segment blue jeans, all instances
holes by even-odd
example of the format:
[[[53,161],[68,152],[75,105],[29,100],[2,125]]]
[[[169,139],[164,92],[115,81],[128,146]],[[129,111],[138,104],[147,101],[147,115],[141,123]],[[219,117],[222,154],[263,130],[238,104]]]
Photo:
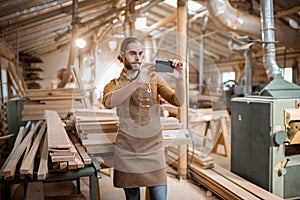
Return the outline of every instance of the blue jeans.
[[[149,189],[151,200],[166,200],[167,198],[167,185],[163,185],[159,186],[154,186],[148,187]],[[140,188],[124,188],[126,199],[127,200],[140,200]]]

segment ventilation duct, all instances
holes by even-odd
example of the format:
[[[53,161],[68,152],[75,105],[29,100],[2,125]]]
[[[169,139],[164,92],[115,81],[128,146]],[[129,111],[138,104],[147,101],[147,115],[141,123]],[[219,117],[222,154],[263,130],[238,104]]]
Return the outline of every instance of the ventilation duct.
[[[282,76],[281,71],[276,62],[275,41],[275,28],[274,21],[273,4],[273,0],[261,0],[260,2],[262,34],[263,50],[264,51],[263,56],[263,63],[269,77],[274,78],[261,92],[261,96],[270,96],[279,98],[286,97],[284,98],[300,97],[300,87],[297,85],[284,80]]]
[[[274,22],[273,5],[273,1],[271,0],[262,0],[260,1],[261,7],[260,6],[261,17],[262,37],[263,49],[264,53],[263,54],[263,63],[269,77],[270,78],[275,78],[281,76],[281,71],[279,67],[276,62],[275,38],[275,27]]]
[[[209,15],[216,25],[226,30],[238,33],[244,35],[248,35],[254,38],[261,38],[261,20],[260,18],[238,10],[238,9],[233,8],[227,0],[208,0],[206,5]],[[299,30],[294,29],[276,20],[276,28],[275,32],[277,40],[283,45],[287,47],[296,49],[300,47],[300,37]]]

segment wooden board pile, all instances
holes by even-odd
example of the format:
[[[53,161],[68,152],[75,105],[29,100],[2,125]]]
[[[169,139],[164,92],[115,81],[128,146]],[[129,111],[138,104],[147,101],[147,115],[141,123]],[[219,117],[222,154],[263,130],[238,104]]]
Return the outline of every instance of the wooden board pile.
[[[214,163],[213,158],[207,155],[205,155],[201,152],[193,149],[190,147],[189,146],[188,153],[188,158],[190,163],[191,161],[191,164],[195,165],[201,168],[206,169],[212,168],[214,167]],[[172,167],[176,169],[178,165],[178,160],[181,155],[178,154],[179,150],[178,151],[178,146],[176,146],[172,145],[174,146],[170,146],[167,148],[168,152],[168,157],[167,163]]]
[[[203,185],[211,191],[213,192],[223,199],[233,200],[236,199],[249,199],[253,200],[258,199],[268,199],[277,200],[281,199],[281,198],[253,184],[231,172],[215,164],[213,168],[208,169],[204,169],[200,167],[195,164],[191,164],[189,170],[193,180]]]
[[[20,179],[25,178],[27,174],[31,179],[35,179],[35,171],[37,180],[43,180],[47,177],[49,168],[55,170],[59,169],[63,171],[69,169],[75,169],[84,167],[84,164],[90,164],[91,160],[75,137],[71,138],[75,142],[71,142],[65,130],[62,122],[56,111],[45,110],[45,120],[40,120],[34,124],[30,130],[28,126],[24,127],[20,127],[14,146],[8,158],[2,167],[0,176],[8,180],[14,180],[15,174],[19,174]]]
[[[117,124],[118,120],[117,116],[116,116],[112,110],[104,109],[76,109],[73,114],[75,126],[83,145],[88,153],[93,153],[93,154],[110,152],[114,152],[114,144],[116,139],[118,128]]]
[[[164,130],[177,130],[181,128],[182,126],[179,122],[179,120],[177,118],[173,117],[161,117],[160,119],[163,131]]]
[[[26,90],[26,98],[29,100],[24,103],[24,108],[22,114],[22,121],[39,120],[44,120],[44,110],[56,110],[62,120],[67,116],[69,112],[75,109],[82,108],[86,108],[89,104],[86,100],[85,95],[86,97],[84,90],[75,88],[63,88],[59,89],[36,89]]]
[[[216,164],[213,160],[213,158],[197,150],[196,149],[193,153],[192,148],[189,148],[189,154],[188,152],[189,161],[189,165],[188,169],[189,173],[194,181],[206,187],[207,189],[223,199],[233,200],[238,199],[240,200],[245,199],[272,199],[276,200],[282,199],[275,195],[257,186]],[[168,158],[167,163],[175,169],[177,169],[178,163],[178,148],[174,146],[168,148]]]

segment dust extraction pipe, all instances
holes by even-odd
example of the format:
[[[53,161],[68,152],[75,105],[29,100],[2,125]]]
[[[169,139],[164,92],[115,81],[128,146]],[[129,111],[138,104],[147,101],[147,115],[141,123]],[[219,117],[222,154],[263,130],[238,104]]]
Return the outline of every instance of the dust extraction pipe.
[[[273,0],[261,0],[260,3],[261,7],[260,11],[261,19],[262,32],[263,52],[264,50],[263,59],[263,63],[269,77],[270,78],[275,78],[281,76],[281,71],[276,62],[275,40],[275,30],[274,21],[273,4]]]
[[[247,35],[251,36],[255,38],[260,38],[261,34],[260,18],[238,10],[238,9],[233,8],[227,0],[207,0],[206,5],[209,15],[215,24],[225,29],[225,30]],[[296,49],[300,47],[300,37],[299,30],[294,29],[278,21],[276,23],[276,37],[280,43],[287,47]]]

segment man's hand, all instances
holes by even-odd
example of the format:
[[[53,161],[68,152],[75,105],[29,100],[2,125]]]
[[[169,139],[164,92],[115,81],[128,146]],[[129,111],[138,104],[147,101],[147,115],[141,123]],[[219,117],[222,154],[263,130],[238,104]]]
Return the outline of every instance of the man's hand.
[[[146,63],[142,65],[140,69],[140,72],[136,80],[134,81],[138,84],[145,84],[149,83],[151,79],[154,75],[155,74],[154,71],[154,64],[152,63]]]
[[[176,79],[182,80],[183,78],[183,66],[182,62],[178,61],[180,60],[173,59],[169,59],[170,62],[172,62],[172,66],[174,67],[174,72],[172,73],[168,73]]]

